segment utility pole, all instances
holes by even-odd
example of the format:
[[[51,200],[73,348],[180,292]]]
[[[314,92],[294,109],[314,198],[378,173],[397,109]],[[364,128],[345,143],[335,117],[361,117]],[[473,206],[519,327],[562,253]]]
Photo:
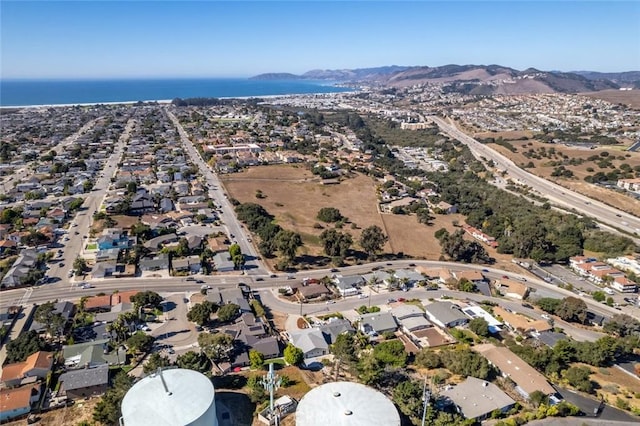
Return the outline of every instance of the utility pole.
[[[422,421],[421,426],[425,426],[426,415],[430,397],[430,390],[427,386],[427,379],[425,376],[423,387],[423,410]]]
[[[264,388],[269,392],[270,397],[269,414],[270,412],[269,422],[273,421],[276,426],[279,424],[279,416],[276,415],[276,411],[274,405],[274,392],[280,387],[281,383],[281,378],[277,376],[274,372],[274,364],[270,362],[268,374],[262,378],[261,382]]]

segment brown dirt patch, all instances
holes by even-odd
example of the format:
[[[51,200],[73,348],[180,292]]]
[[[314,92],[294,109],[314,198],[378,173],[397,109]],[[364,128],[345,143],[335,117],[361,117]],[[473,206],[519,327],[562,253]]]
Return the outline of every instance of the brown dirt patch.
[[[492,132],[488,132],[478,132],[473,135],[474,138],[492,138],[496,139],[501,137],[505,140],[516,140],[520,138],[525,137],[529,138],[533,137],[534,132],[530,131],[512,131]]]
[[[603,395],[610,403],[614,403],[618,397],[626,400],[631,406],[640,409],[640,399],[634,397],[634,394],[640,393],[640,379],[634,378],[614,367],[608,368],[598,368],[590,367],[593,373],[590,378],[600,385],[600,389],[597,390],[598,394]],[[611,391],[617,386],[617,394]],[[631,398],[627,398],[624,396],[631,396]]]
[[[40,419],[36,424],[42,426],[73,426],[78,424],[83,421],[86,421],[93,425],[93,420],[92,418],[94,407],[101,398],[94,398],[84,401],[83,399],[72,406],[53,410],[45,413],[37,414]],[[26,424],[26,420],[22,419],[5,424],[8,426],[22,426]]]
[[[611,162],[617,168],[624,163],[629,164],[632,168],[640,165],[640,153],[621,151],[622,147],[616,146],[591,149],[583,149],[570,147],[560,144],[547,144],[537,141],[508,141],[519,151],[514,153],[502,146],[494,144],[487,144],[493,149],[512,160],[517,165],[533,162],[536,167],[527,169],[531,173],[554,182],[560,185],[635,215],[640,215],[640,202],[617,191],[584,182],[584,177],[600,172],[607,173],[613,169],[600,169],[594,160],[589,162],[588,158],[606,151],[612,156],[617,158]],[[538,153],[541,146],[548,150],[553,147],[558,154],[563,154],[570,158],[580,158],[585,161],[579,165],[565,165],[564,167],[574,173],[575,178],[564,178],[550,177],[555,167],[548,164],[553,161],[561,161],[561,156],[549,158],[544,157],[540,159],[524,157],[523,153],[532,149]],[[618,156],[625,156],[624,160],[617,159]],[[593,172],[586,171],[589,167],[593,168]]]
[[[279,312],[271,311],[271,321],[273,324],[276,330],[284,330],[287,328],[285,327],[287,315],[283,314]]]
[[[623,91],[617,90],[605,90],[597,92],[585,93],[581,95],[596,99],[601,99],[614,104],[618,104],[619,103],[627,105],[635,109],[640,109],[640,90]]]
[[[309,327],[309,326],[305,319],[303,318],[298,318],[296,323],[298,328],[301,329],[305,329]]]
[[[317,213],[322,207],[335,207],[359,228],[354,230],[350,225],[346,225],[342,232],[350,232],[355,242],[359,239],[362,229],[372,225],[383,226],[377,207],[377,196],[375,190],[375,182],[369,177],[358,174],[335,185],[321,185],[309,171],[302,167],[284,166],[268,166],[251,168],[240,173],[223,176],[222,179],[229,195],[241,202],[253,202],[262,205],[276,220],[283,228],[294,231],[300,234],[305,245],[299,252],[303,254],[316,255],[322,254],[322,250],[318,237],[323,229],[317,229],[312,226],[321,222],[315,218]],[[267,197],[260,199],[255,197],[257,189]],[[333,225],[323,224],[324,229]]]

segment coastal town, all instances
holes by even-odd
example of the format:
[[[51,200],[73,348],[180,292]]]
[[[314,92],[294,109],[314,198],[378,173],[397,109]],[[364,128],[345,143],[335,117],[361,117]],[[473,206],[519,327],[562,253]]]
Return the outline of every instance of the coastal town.
[[[538,419],[579,415],[629,424],[640,421],[640,266],[639,243],[640,114],[636,108],[583,95],[549,94],[479,96],[450,91],[445,83],[389,88],[360,86],[352,92],[241,99],[177,99],[170,103],[148,102],[4,109],[0,115],[0,283],[2,422],[54,424],[116,424],[125,413],[124,393],[169,365],[197,371],[213,379],[219,425],[275,424],[274,412],[285,426],[309,415],[307,399],[333,381],[359,384],[391,401],[390,423],[449,425],[515,425]],[[262,379],[271,364],[280,377],[275,409]],[[536,179],[552,182],[553,192],[547,191]],[[454,136],[459,130],[474,142]]]

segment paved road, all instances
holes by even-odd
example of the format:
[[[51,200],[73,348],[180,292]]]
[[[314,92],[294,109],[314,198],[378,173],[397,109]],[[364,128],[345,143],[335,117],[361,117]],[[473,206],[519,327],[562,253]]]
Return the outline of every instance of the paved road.
[[[632,235],[640,232],[640,218],[590,198],[534,175],[519,167],[505,156],[475,140],[461,131],[457,127],[438,117],[428,116],[431,120],[452,137],[467,145],[476,158],[484,157],[493,160],[497,167],[507,171],[511,177],[529,186],[553,203],[569,209],[574,209],[578,212],[590,217],[595,221],[623,231]],[[634,238],[637,244],[640,239]]]
[[[246,259],[245,267],[248,274],[253,275],[265,274],[268,270],[260,260],[260,256],[240,222],[236,218],[233,206],[231,204],[218,177],[206,163],[196,149],[182,126],[172,112],[165,108],[167,116],[173,123],[177,130],[181,138],[183,145],[191,160],[200,170],[206,180],[209,191],[209,197],[219,204],[222,215],[221,219],[227,228],[229,237],[232,241],[238,243]]]
[[[68,232],[69,241],[63,242],[63,249],[64,253],[62,259],[50,264],[50,268],[47,274],[51,277],[58,277],[60,280],[59,285],[70,285],[74,282],[68,278],[68,273],[73,267],[74,260],[82,251],[84,245],[88,237],[93,215],[100,207],[108,188],[110,184],[110,179],[115,175],[117,168],[117,164],[129,138],[134,124],[134,120],[129,120],[116,145],[113,152],[105,163],[103,169],[103,176],[97,178],[93,189],[90,193],[86,194],[85,200],[80,210],[71,222]]]
[[[159,292],[198,291],[202,285],[178,277],[174,278],[129,278],[96,280],[88,281],[96,287],[84,290],[63,281],[31,289],[15,289],[3,291],[0,300],[0,306],[8,306],[21,299],[22,303],[38,303],[56,299],[63,300],[75,300],[85,295],[91,295],[101,292],[110,292],[129,289],[152,290]],[[545,296],[561,298],[568,296],[576,296],[576,294],[527,275],[512,273],[493,268],[487,268],[477,265],[435,261],[419,261],[397,260],[399,261],[384,262],[341,268],[336,274],[349,275],[369,273],[373,267],[380,266],[394,269],[407,268],[411,264],[428,267],[442,267],[449,268],[455,271],[470,270],[485,270],[484,275],[492,279],[504,276],[514,279],[526,279],[529,287],[536,290],[536,295],[544,292]],[[313,278],[319,278],[333,274],[329,269],[323,270],[305,271],[292,274],[295,280],[289,280],[284,274],[273,279],[266,276],[219,275],[200,277],[206,284],[221,288],[234,287],[241,282],[251,285],[253,289],[268,288],[275,288],[286,285],[306,277]],[[583,298],[592,311],[609,316],[620,312],[614,309],[596,302],[589,298]],[[277,306],[273,310],[280,310]]]

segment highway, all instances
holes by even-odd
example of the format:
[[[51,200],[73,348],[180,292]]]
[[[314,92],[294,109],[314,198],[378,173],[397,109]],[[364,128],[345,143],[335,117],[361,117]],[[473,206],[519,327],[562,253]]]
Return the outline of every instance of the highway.
[[[268,270],[260,260],[260,255],[250,240],[250,237],[246,234],[242,225],[236,217],[234,209],[216,173],[214,173],[209,165],[207,165],[192,143],[184,129],[174,114],[169,111],[166,107],[164,111],[177,129],[182,141],[183,145],[191,160],[199,169],[206,181],[211,199],[218,203],[221,214],[221,219],[227,229],[229,238],[240,246],[242,252],[245,256],[246,261],[245,268],[247,274],[252,275],[256,275],[265,274]]]
[[[453,125],[436,116],[427,117],[440,127],[444,132],[468,146],[475,157],[479,159],[483,157],[494,162],[499,169],[506,170],[509,175],[520,183],[526,184],[554,204],[568,209],[572,209],[591,218],[595,221],[623,231],[631,235],[640,234],[640,218],[568,189],[542,178],[534,175],[522,169],[506,157],[472,138]],[[636,243],[640,242],[638,238],[634,238]]]

